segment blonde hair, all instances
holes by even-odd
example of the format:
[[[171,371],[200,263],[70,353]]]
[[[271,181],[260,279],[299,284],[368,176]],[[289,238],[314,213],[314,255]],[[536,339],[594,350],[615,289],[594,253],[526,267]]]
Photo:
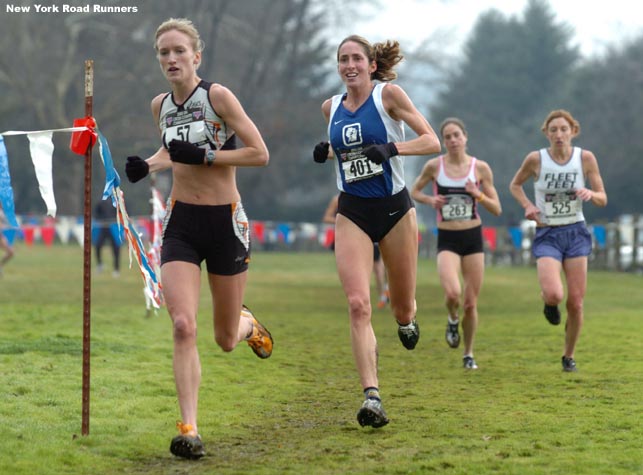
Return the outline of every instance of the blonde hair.
[[[394,70],[395,66],[402,61],[404,57],[401,53],[399,42],[394,40],[387,40],[384,42],[379,42],[372,45],[364,38],[358,35],[352,35],[345,38],[339,45],[337,51],[337,58],[339,62],[339,50],[346,42],[354,42],[361,46],[369,61],[376,61],[377,69],[371,75],[371,79],[387,82],[397,78],[397,74]]]
[[[566,110],[562,109],[558,109],[550,112],[545,119],[541,127],[541,131],[546,135],[549,124],[552,120],[559,118],[563,118],[568,122],[571,127],[573,135],[577,137],[580,133],[581,128],[579,122],[573,117],[571,113]]]
[[[156,31],[155,36],[154,48],[158,53],[158,38],[165,33],[172,30],[176,30],[187,35],[190,39],[193,50],[198,53],[202,52],[204,48],[204,44],[201,39],[198,31],[190,19],[183,18],[170,18],[160,24]]]

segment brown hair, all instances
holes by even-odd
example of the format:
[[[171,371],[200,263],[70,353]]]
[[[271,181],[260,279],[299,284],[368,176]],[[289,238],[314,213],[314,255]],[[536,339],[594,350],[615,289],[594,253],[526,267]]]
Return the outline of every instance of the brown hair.
[[[550,112],[545,119],[541,127],[541,131],[545,134],[551,121],[558,118],[563,118],[568,122],[571,127],[574,136],[579,136],[581,128],[579,122],[573,117],[571,113],[566,110],[562,109],[558,109]]]
[[[401,53],[399,42],[394,40],[387,40],[384,42],[379,42],[372,45],[364,38],[358,35],[352,35],[345,38],[339,45],[337,51],[337,58],[339,61],[339,51],[342,45],[348,42],[354,42],[361,46],[369,61],[376,61],[377,69],[371,75],[371,79],[386,82],[391,81],[397,78],[397,74],[393,68],[404,59]]]
[[[443,131],[446,126],[450,124],[453,124],[459,127],[462,131],[465,136],[468,136],[467,131],[463,121],[461,119],[454,117],[449,117],[442,121],[439,128],[440,132],[440,135],[443,136]]]

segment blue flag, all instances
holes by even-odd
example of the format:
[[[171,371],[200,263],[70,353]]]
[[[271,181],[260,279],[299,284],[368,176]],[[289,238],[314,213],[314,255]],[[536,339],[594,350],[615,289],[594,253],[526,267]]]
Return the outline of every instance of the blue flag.
[[[19,228],[16,218],[15,213],[14,198],[8,163],[8,157],[3,136],[0,134],[0,202],[7,220],[12,227]]]

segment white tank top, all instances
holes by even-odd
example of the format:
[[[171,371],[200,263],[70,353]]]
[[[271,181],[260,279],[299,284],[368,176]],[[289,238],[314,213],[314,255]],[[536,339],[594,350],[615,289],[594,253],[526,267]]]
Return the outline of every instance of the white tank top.
[[[438,221],[473,220],[479,217],[475,200],[472,195],[467,192],[465,188],[467,181],[471,181],[478,184],[478,182],[475,171],[476,167],[476,158],[472,157],[469,169],[465,175],[461,177],[452,177],[447,174],[443,154],[439,158],[439,168],[437,177],[434,183],[434,195],[443,195],[447,201],[440,209],[438,215]]]
[[[570,158],[565,164],[559,164],[553,160],[545,148],[540,150],[541,167],[539,177],[534,181],[535,203],[541,214],[541,223],[552,226],[565,225],[584,221],[584,216],[582,210],[582,200],[576,196],[576,190],[585,187],[585,182],[582,168],[581,151],[580,147],[574,147]]]

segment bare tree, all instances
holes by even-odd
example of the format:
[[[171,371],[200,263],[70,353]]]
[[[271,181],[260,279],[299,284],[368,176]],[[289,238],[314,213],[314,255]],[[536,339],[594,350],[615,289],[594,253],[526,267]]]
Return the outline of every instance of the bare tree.
[[[3,33],[0,37],[0,83],[3,87],[3,100],[0,104],[0,130],[20,128],[31,130],[68,127],[74,118],[83,116],[83,60],[93,58],[95,66],[94,115],[102,132],[108,139],[117,170],[122,170],[127,155],[147,156],[159,147],[158,133],[149,110],[151,98],[169,88],[158,68],[153,46],[155,28],[170,16],[184,16],[194,21],[206,45],[200,76],[207,80],[224,84],[236,93],[249,114],[259,126],[270,148],[272,160],[267,169],[242,169],[238,181],[252,216],[284,219],[305,215],[307,203],[324,200],[332,183],[328,169],[310,166],[310,148],[325,132],[319,107],[335,84],[328,79],[335,71],[333,52],[336,45],[329,45],[324,33],[329,24],[328,19],[345,7],[338,1],[305,0],[165,0],[161,6],[143,1],[135,14],[86,13],[47,15],[23,14],[1,18]],[[60,213],[79,213],[82,208],[82,161],[67,149],[69,137],[61,135],[55,138],[54,183]],[[42,212],[33,170],[27,159],[24,144],[10,143],[11,170],[18,213]],[[134,186],[125,181],[123,185],[131,213],[148,213],[148,192],[146,187]],[[102,169],[95,165],[95,197],[102,191]],[[118,5],[123,3],[106,0],[102,5]]]

